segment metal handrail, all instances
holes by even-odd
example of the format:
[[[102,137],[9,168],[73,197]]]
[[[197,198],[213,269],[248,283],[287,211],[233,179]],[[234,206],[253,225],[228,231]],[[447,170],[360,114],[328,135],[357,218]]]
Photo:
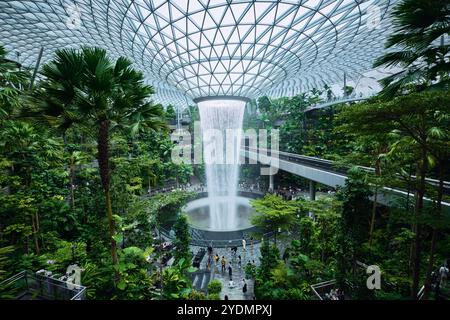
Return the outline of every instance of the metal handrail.
[[[49,296],[46,296],[46,298],[52,298],[57,299],[58,295],[54,289],[62,290],[58,293],[65,293],[62,295],[71,300],[81,300],[85,298],[86,287],[79,285],[70,283],[71,289],[67,287],[68,283],[64,281],[55,278],[29,272],[30,271],[23,271],[5,280],[0,283],[0,288],[6,288],[23,279],[25,282],[25,287],[21,290],[24,292],[40,292],[43,296],[43,289],[46,285],[52,288],[53,294]],[[36,288],[30,287],[30,280],[36,281]]]
[[[197,239],[192,239],[190,244],[196,246],[203,247],[207,247],[212,244],[216,248],[227,248],[233,246],[240,246],[242,243],[242,238],[239,239],[223,240]],[[263,234],[260,239],[256,238],[252,239],[254,244],[260,243],[264,239],[270,239],[276,235],[280,236],[285,232],[279,232],[273,231]],[[175,239],[175,237],[171,236],[169,231],[162,227],[160,227],[161,235],[164,236],[165,240],[169,240],[171,241]],[[244,238],[246,233],[244,231]],[[190,229],[193,230],[198,230],[196,229]]]
[[[340,164],[334,161],[320,158],[296,154],[288,152],[282,151],[265,149],[257,148],[252,148],[247,146],[242,148],[243,151],[255,152],[258,153],[262,152],[269,157],[273,154],[277,155],[279,159],[287,161],[296,163],[300,163],[319,168],[322,168],[330,172],[334,173],[343,174],[347,174],[348,169],[352,166],[345,164]],[[439,180],[431,178],[426,177],[425,180],[429,185],[436,187],[439,185]],[[443,181],[445,194],[450,194],[450,181]],[[375,172],[374,168],[362,166],[355,166],[358,168],[365,171],[370,172]],[[416,179],[416,175],[411,175],[411,179]],[[397,174],[398,177],[401,178],[401,176]]]
[[[312,285],[310,287],[314,294],[321,300],[323,300],[323,299],[322,295],[318,293],[316,289],[318,289],[326,287],[333,286],[336,284],[336,280],[328,280],[330,281],[326,281]]]

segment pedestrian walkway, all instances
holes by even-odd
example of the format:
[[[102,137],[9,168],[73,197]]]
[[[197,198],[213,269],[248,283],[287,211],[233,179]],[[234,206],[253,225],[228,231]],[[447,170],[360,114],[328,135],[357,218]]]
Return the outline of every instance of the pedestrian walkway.
[[[206,292],[207,290],[208,283],[210,282],[212,273],[209,271],[200,269],[192,274],[191,276],[193,288],[197,291],[201,291]]]
[[[210,281],[214,279],[220,280],[222,284],[222,290],[220,296],[223,300],[226,294],[230,300],[252,300],[254,295],[254,279],[245,279],[245,266],[249,262],[258,265],[260,257],[260,243],[254,245],[252,250],[251,244],[247,244],[247,250],[243,252],[242,247],[238,247],[237,253],[233,254],[231,248],[213,248],[213,255],[218,254],[220,258],[225,257],[226,261],[226,267],[224,272],[221,271],[221,265],[220,260],[215,267],[214,262],[208,272],[207,267],[208,255],[205,255],[201,261],[200,268],[194,277],[193,287],[197,290],[206,292],[207,286]],[[229,276],[228,267],[231,262],[232,270],[232,279],[235,285],[232,289],[229,286],[230,278]],[[244,284],[243,280],[244,278],[247,284],[247,292],[244,294],[242,289]],[[197,252],[201,247],[192,247],[193,252]],[[239,268],[238,258],[239,254],[241,257],[241,265]]]

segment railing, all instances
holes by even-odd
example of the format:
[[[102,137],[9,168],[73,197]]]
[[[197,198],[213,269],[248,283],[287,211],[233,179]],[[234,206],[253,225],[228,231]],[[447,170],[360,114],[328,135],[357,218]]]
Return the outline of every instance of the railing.
[[[272,153],[276,155],[279,159],[312,167],[339,174],[346,175],[350,167],[347,165],[339,165],[333,161],[319,158],[301,155],[296,154],[287,152],[273,150],[263,149],[258,149],[246,147],[242,150],[257,153],[261,152],[269,157],[272,156]],[[435,187],[439,187],[439,181],[435,179],[430,178],[426,178],[425,181],[430,185]],[[443,181],[444,193],[446,195],[450,195],[450,181]],[[376,169],[368,167],[360,166],[356,166],[360,169],[369,172],[374,172]],[[411,179],[416,179],[416,176],[411,175]]]
[[[440,286],[440,282],[441,280],[439,274],[439,268],[432,272],[432,276],[433,274],[437,275],[436,277],[432,277],[429,294],[431,295],[433,291],[433,295],[438,299],[445,300],[450,300],[449,291],[450,286],[448,284],[446,287],[442,288]],[[423,285],[417,294],[417,299],[419,300],[423,300],[425,291],[425,285]]]
[[[188,186],[184,185],[177,186],[167,186],[163,188],[152,189],[149,193],[145,194],[144,196],[150,197],[158,194],[170,192],[179,190],[180,191],[184,191],[202,193],[207,193],[208,191],[206,186],[202,185],[192,185]],[[268,191],[264,188],[258,188],[254,187],[253,189],[250,187],[243,187],[239,186],[237,189],[237,192],[248,193],[259,195],[263,195]]]
[[[336,285],[336,278],[331,280],[315,284],[310,286],[312,293],[320,300],[324,300],[325,294],[330,292]],[[393,291],[396,287],[394,283],[386,281],[382,278],[381,282],[381,286],[384,290]],[[361,271],[365,272],[369,266],[361,261],[356,261],[356,265]],[[352,284],[348,280],[344,280],[345,285],[350,289],[350,291],[354,289]],[[346,295],[347,300],[350,295]]]
[[[202,230],[194,229],[190,228],[191,240],[191,245],[201,247],[206,247],[211,246],[214,248],[229,248],[234,246],[238,247],[242,246],[242,238],[237,239],[223,240],[217,240],[205,239],[202,233]],[[258,244],[264,239],[270,239],[276,236],[281,236],[285,233],[281,232],[276,232],[274,231],[266,233],[258,237],[256,232],[247,231],[242,233],[246,241],[247,246],[251,245],[249,238],[253,237],[253,244]],[[162,238],[166,241],[171,241],[175,240],[175,236],[170,233],[167,229],[161,227],[160,229]]]
[[[314,110],[326,108],[337,104],[345,103],[362,101],[367,100],[373,96],[358,95],[356,94],[352,94],[348,96],[346,96],[334,97],[334,98],[318,103],[307,108],[306,108],[305,112],[311,111]]]
[[[320,300],[324,300],[323,298],[325,294],[326,293],[330,292],[330,289],[334,288],[334,287],[336,284],[336,280],[329,280],[331,281],[327,281],[315,284],[310,286],[311,289],[314,295]]]
[[[223,240],[217,240],[205,239],[201,230],[190,228],[191,240],[190,244],[194,246],[202,247],[206,247],[210,246],[217,248],[227,248],[235,246],[242,246],[242,238],[237,239]],[[166,229],[160,227],[161,234],[165,240],[174,241],[175,237]],[[247,241],[250,237],[250,232],[242,232]],[[261,241],[254,238],[254,244],[258,243]],[[247,244],[250,245],[250,243]]]
[[[34,274],[27,271],[23,271],[0,283],[0,292],[4,294],[10,293],[14,296],[13,299],[18,300],[85,300],[86,298],[85,287],[63,281],[53,278],[37,274]]]

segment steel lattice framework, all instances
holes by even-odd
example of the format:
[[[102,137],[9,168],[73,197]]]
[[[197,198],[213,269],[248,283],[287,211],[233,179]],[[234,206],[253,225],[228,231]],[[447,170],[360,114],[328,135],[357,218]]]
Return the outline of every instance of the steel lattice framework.
[[[157,89],[156,101],[181,107],[192,104],[192,99],[207,96],[239,96],[254,98],[261,95],[278,96],[289,96],[314,88],[322,88],[324,84],[342,82],[344,72],[351,78],[355,78],[365,71],[370,70],[373,59],[384,52],[384,43],[389,25],[389,13],[397,0],[273,0],[87,0],[0,0],[0,41],[13,55],[18,52],[21,63],[31,66],[35,65],[40,47],[45,47],[44,62],[51,59],[53,51],[59,48],[86,45],[105,47],[115,58],[122,55],[131,58],[146,75],[149,83]]]

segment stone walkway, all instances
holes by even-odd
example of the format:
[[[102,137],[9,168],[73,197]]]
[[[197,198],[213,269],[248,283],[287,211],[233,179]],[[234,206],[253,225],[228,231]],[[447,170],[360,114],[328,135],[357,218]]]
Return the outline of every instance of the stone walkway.
[[[213,251],[213,255],[218,254],[220,258],[225,257],[226,263],[226,269],[223,273],[221,270],[221,265],[220,260],[217,266],[212,265],[209,271],[206,269],[208,258],[207,253],[201,261],[200,269],[194,274],[193,285],[196,290],[200,290],[206,292],[208,283],[214,279],[220,280],[222,284],[222,290],[220,296],[223,301],[226,294],[230,300],[252,300],[254,295],[254,283],[253,279],[246,279],[247,287],[247,292],[245,295],[242,290],[245,276],[245,265],[249,262],[259,266],[260,251],[259,249],[260,245],[259,243],[254,245],[253,250],[249,244],[246,251],[242,251],[242,247],[239,246],[235,257],[229,248],[215,248]],[[231,262],[232,270],[232,279],[236,287],[230,288],[229,286],[230,276],[229,278],[228,267]],[[191,246],[192,250],[195,254],[200,248],[200,247]],[[240,269],[238,263],[238,256],[240,255],[242,260]]]

